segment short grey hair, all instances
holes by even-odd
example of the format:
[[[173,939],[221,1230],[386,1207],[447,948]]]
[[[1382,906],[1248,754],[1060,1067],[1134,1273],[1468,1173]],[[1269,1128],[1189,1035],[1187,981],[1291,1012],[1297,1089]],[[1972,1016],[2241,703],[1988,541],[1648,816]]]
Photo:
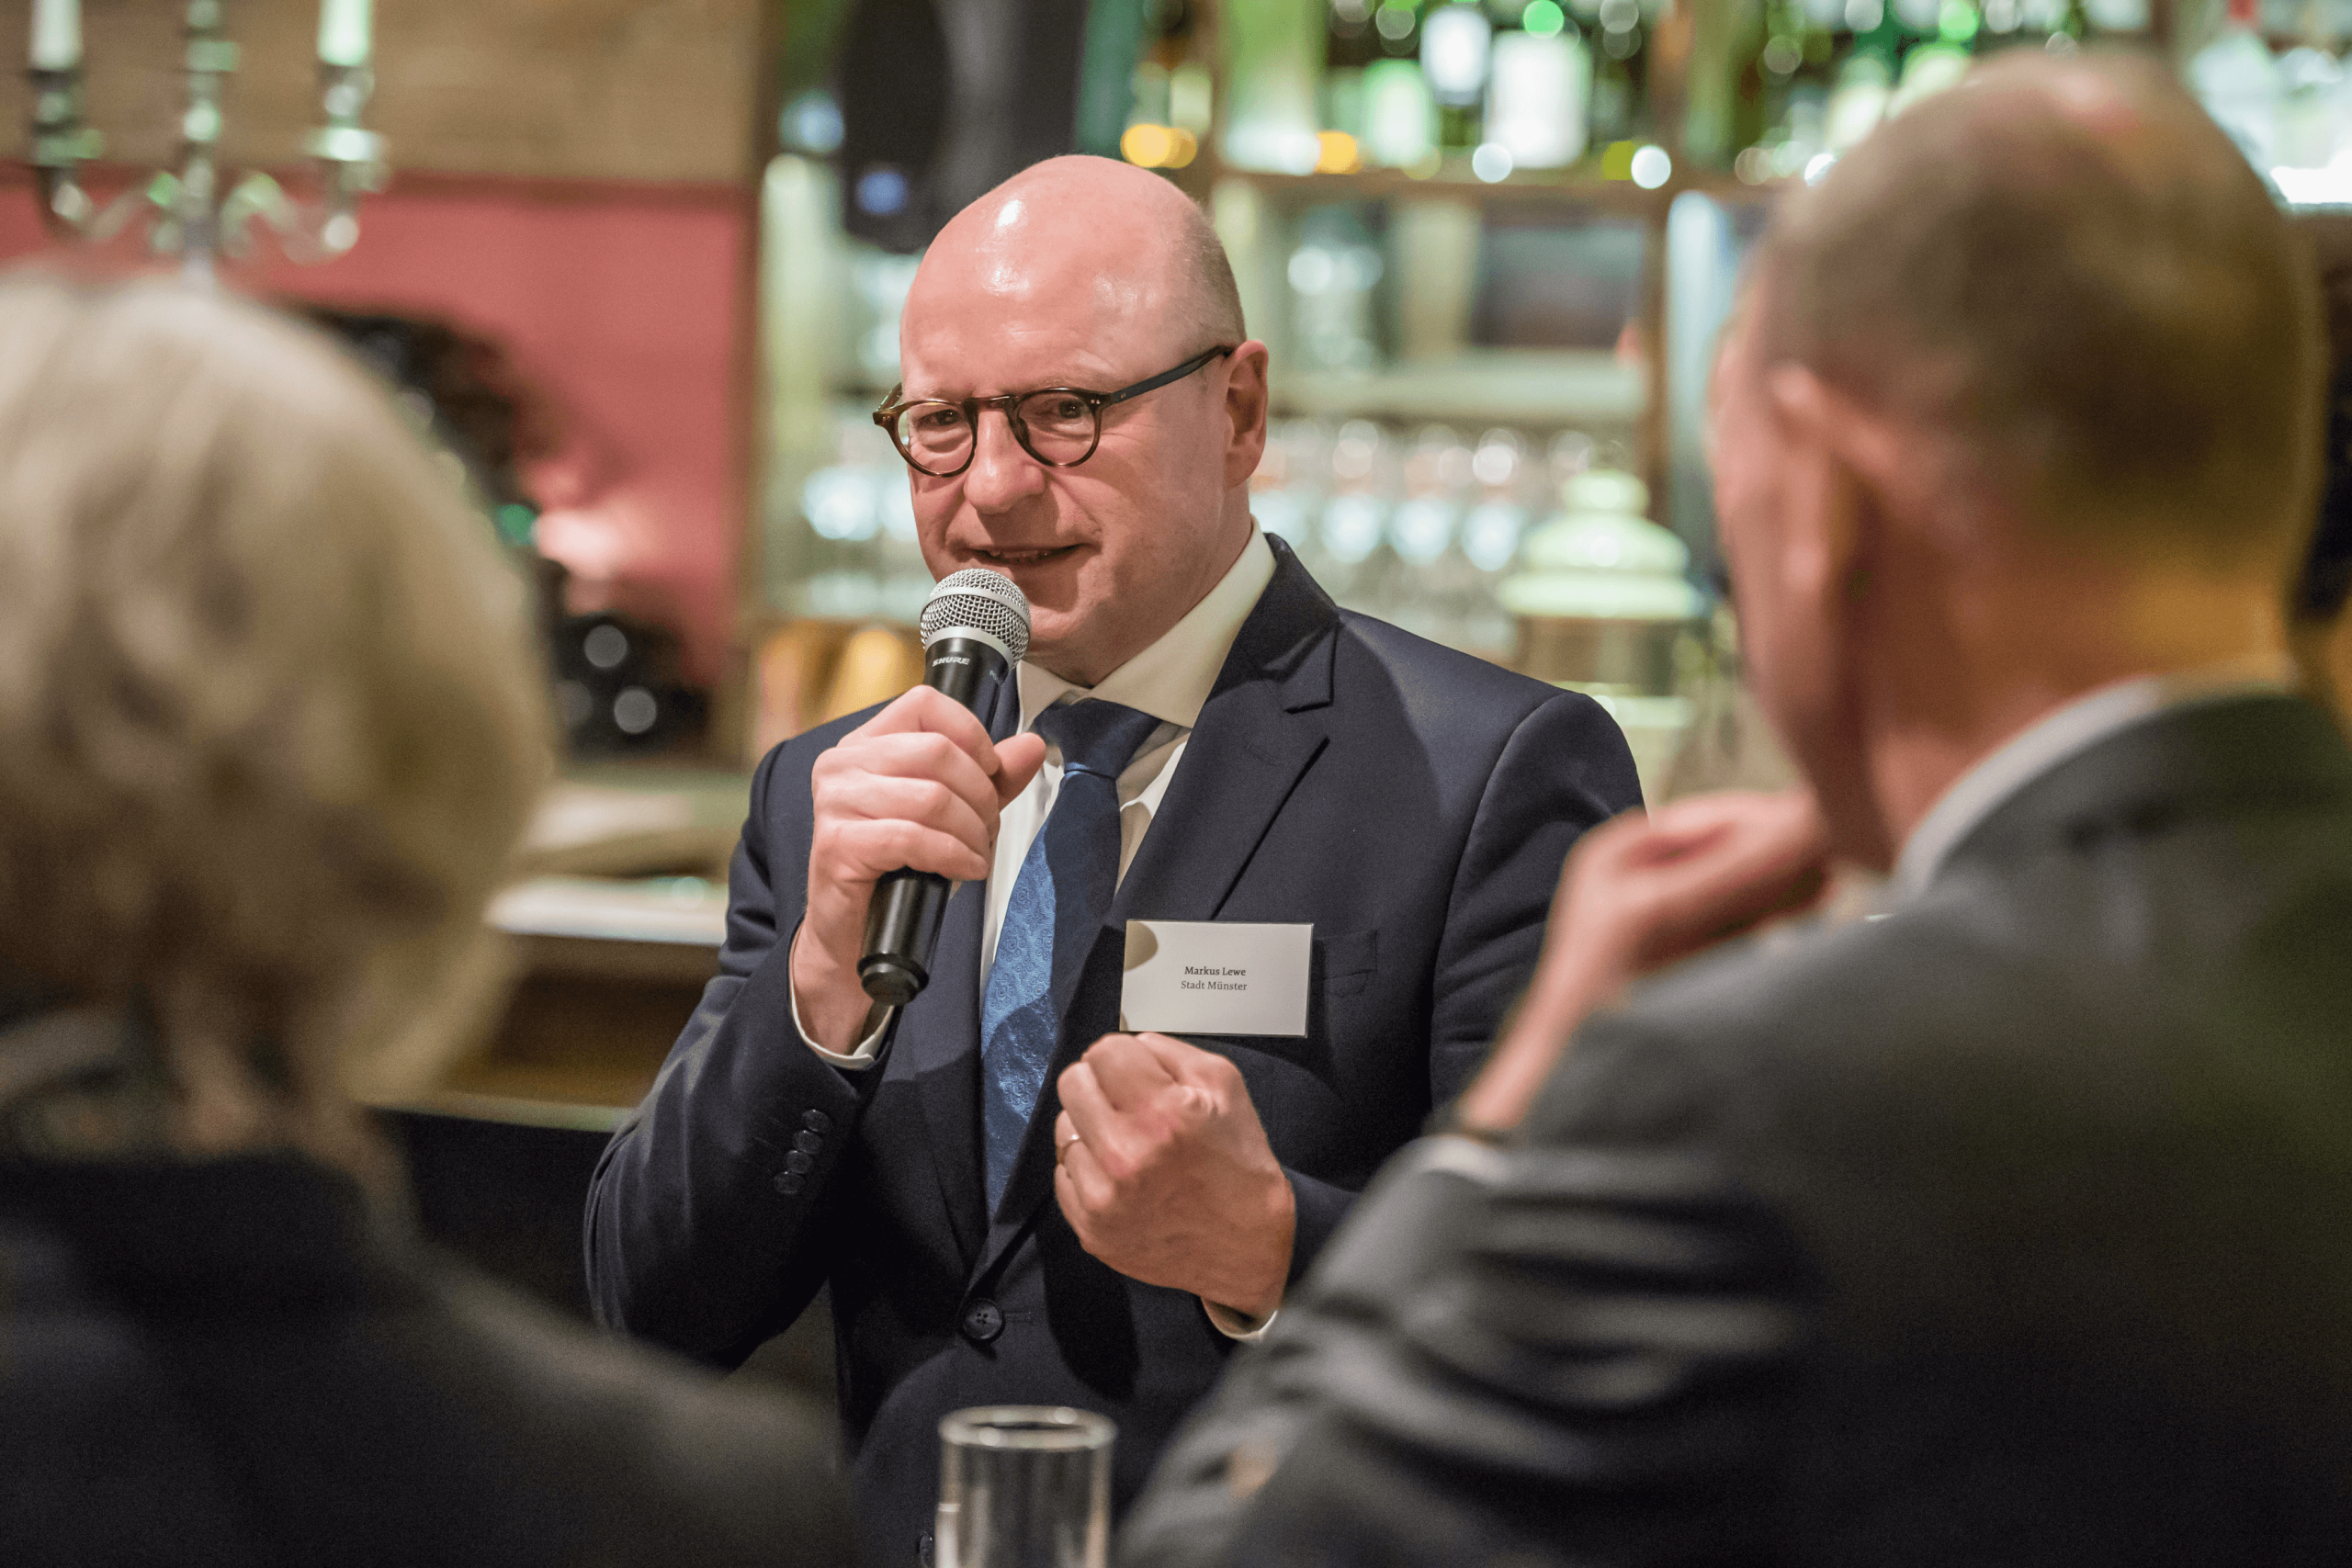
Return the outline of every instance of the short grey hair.
[[[1796,361],[1868,404],[1949,436],[1951,479],[2006,496],[2038,525],[2244,564],[2291,545],[2309,525],[2317,467],[2324,346],[2312,268],[2296,236],[2244,157],[2177,85],[2150,62],[2095,52],[2068,61],[2001,57],[1956,89],[1916,106],[1847,154],[1819,186],[1794,193],[1776,214],[1759,257],[1759,335],[1765,363]]]
[[[1207,214],[1194,204],[1180,242],[1182,282],[1191,296],[1202,347],[1237,345],[1247,340],[1247,328],[1236,277],[1227,254]]]

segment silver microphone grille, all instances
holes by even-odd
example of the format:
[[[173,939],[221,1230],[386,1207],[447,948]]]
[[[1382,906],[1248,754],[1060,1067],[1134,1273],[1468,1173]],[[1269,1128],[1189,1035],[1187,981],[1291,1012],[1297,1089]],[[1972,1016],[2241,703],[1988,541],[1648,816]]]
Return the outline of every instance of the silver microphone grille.
[[[975,632],[1003,646],[1009,661],[1017,665],[1025,657],[1030,637],[1030,607],[1020,588],[1006,575],[982,569],[964,569],[937,582],[919,619],[922,640],[926,649],[943,637]]]

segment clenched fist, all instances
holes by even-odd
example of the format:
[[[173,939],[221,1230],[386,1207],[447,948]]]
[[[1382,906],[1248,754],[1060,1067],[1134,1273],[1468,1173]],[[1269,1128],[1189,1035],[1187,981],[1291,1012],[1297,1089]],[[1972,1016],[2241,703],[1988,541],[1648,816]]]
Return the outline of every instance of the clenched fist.
[[[819,1044],[845,1055],[858,1043],[870,1004],[856,976],[867,910],[877,878],[902,866],[959,881],[982,881],[989,874],[1000,811],[1035,778],[1046,754],[1043,738],[1025,732],[997,746],[972,712],[927,685],[912,688],[818,759],[811,773],[814,818],[804,919],[790,957],[793,993],[802,1025]]]
[[[1182,1290],[1250,1318],[1264,1318],[1279,1305],[1290,1267],[1295,1214],[1293,1190],[1266,1138],[1238,1070],[1226,1058],[1159,1033],[1105,1035],[1060,1075],[1056,1191],[1061,1209],[1087,1251],[1130,1279]]]

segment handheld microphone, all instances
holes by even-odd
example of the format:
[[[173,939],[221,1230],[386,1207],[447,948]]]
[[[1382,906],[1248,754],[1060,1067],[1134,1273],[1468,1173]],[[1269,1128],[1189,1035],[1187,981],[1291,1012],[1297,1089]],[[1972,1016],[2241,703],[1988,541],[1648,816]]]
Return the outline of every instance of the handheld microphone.
[[[1019,586],[1001,574],[978,568],[956,571],[936,584],[919,620],[926,663],[924,682],[986,719],[1001,684],[1026,654],[1030,634],[1030,607]],[[878,878],[869,908],[858,972],[864,992],[885,1005],[904,1006],[924,989],[950,890],[945,877],[903,868]]]

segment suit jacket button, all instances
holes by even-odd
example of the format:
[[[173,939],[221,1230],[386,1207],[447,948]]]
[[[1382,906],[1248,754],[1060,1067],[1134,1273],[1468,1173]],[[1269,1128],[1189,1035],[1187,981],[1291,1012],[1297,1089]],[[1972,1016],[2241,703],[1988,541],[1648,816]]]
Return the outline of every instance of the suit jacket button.
[[[976,1344],[989,1344],[1001,1335],[1004,1326],[1004,1317],[996,1302],[984,1298],[974,1302],[967,1307],[963,1318],[963,1330],[967,1337]]]
[[[812,1131],[804,1131],[796,1134],[794,1141],[796,1147],[800,1151],[812,1156],[820,1151],[823,1144],[822,1136]]]
[[[800,1174],[788,1171],[776,1177],[774,1183],[775,1190],[780,1193],[787,1196],[796,1195],[803,1190],[804,1179]]]
[[[795,1175],[804,1174],[811,1168],[814,1163],[810,1154],[796,1149],[786,1153],[785,1164],[787,1173]]]
[[[831,1119],[825,1111],[812,1109],[806,1111],[802,1119],[802,1124],[808,1131],[820,1134],[826,1133],[831,1127]]]

